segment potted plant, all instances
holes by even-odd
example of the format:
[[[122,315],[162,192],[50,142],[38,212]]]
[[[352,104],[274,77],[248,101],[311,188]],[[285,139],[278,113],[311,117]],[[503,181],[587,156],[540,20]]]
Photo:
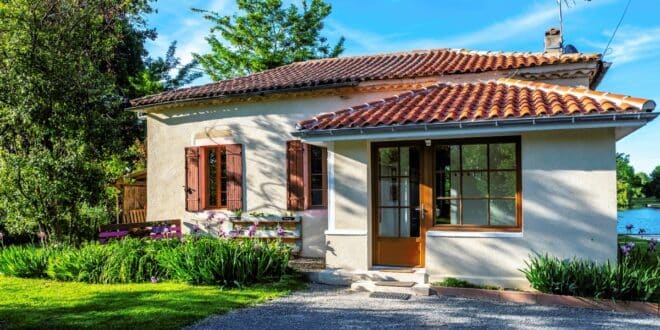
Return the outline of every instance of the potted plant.
[[[229,217],[230,220],[241,220],[242,215],[243,211],[242,209],[237,209],[232,211],[232,215],[230,216]]]

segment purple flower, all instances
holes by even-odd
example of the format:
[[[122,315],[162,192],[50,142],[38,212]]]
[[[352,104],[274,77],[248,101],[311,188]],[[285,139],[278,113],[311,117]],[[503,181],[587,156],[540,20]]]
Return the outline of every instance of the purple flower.
[[[151,283],[156,284],[158,281],[157,277],[153,276],[151,278]]]
[[[640,228],[638,231],[638,234],[642,236],[646,233],[646,230],[644,228]]]
[[[623,256],[628,256],[635,246],[635,243],[633,242],[629,242],[624,245],[620,247],[621,252]]]
[[[648,252],[655,252],[657,243],[657,240],[654,238],[652,238],[648,243]]]
[[[253,237],[254,236],[256,231],[256,226],[254,225],[252,225],[248,227],[248,233],[249,237]]]
[[[285,233],[284,229],[280,226],[278,226],[277,230],[277,234],[280,238],[281,237],[285,236]]]
[[[196,224],[194,224],[192,229],[193,233],[197,234],[198,232],[199,234],[200,228],[197,224]]]
[[[213,220],[213,219],[215,216],[215,212],[209,212],[207,216],[207,220],[209,221]]]

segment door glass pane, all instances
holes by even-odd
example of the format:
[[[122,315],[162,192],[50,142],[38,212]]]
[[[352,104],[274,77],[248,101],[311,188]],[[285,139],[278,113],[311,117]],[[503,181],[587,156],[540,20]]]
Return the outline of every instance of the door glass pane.
[[[380,191],[379,206],[399,206],[400,191],[398,182],[398,178],[381,178],[380,181]]]
[[[380,208],[379,221],[379,237],[399,237],[399,208]]]
[[[438,225],[447,224],[451,224],[455,225],[459,224],[459,200],[455,199],[450,200],[437,200],[437,207],[435,211],[436,215],[435,224]]]
[[[463,224],[476,225],[487,225],[487,217],[488,207],[486,199],[480,200],[469,200],[465,199],[467,200],[463,200]]]
[[[409,208],[401,208],[400,211],[400,233],[399,237],[411,237],[411,209]]]
[[[311,193],[311,205],[314,206],[323,206],[323,190],[312,190]]]
[[[400,172],[402,172],[398,175],[405,176],[409,176],[410,174],[410,148],[408,147],[402,147],[399,149],[400,167]]]
[[[516,192],[516,171],[495,171],[490,173],[490,195],[493,197],[514,197]]]
[[[380,176],[395,176],[399,175],[399,153],[398,148],[395,147],[391,148],[380,148],[379,151]]]
[[[489,157],[490,155],[490,169],[516,169],[516,163],[515,158],[516,156],[515,143],[500,143],[498,144],[490,144]]]
[[[494,226],[516,226],[516,217],[515,200],[491,200],[490,205],[490,224]]]
[[[400,206],[410,206],[411,204],[411,191],[410,182],[409,178],[405,177],[401,178],[400,179],[400,185],[401,189],[400,196],[401,202]]]
[[[463,145],[462,150],[463,170],[480,169],[487,169],[487,145],[483,144],[475,144],[471,145]]]
[[[488,192],[487,172],[463,172],[463,196],[468,197],[486,197]]]

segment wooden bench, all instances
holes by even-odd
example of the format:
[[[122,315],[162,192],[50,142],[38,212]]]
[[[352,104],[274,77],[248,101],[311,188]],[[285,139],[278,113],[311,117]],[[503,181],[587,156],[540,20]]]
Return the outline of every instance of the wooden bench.
[[[123,213],[122,215],[123,223],[131,224],[136,223],[145,223],[146,221],[146,209],[133,209],[135,210],[130,210]]]
[[[100,225],[99,242],[104,243],[111,239],[120,239],[128,236],[139,237],[149,237],[153,239],[157,239],[175,237],[182,237],[181,226],[181,220],[167,220],[148,222]]]

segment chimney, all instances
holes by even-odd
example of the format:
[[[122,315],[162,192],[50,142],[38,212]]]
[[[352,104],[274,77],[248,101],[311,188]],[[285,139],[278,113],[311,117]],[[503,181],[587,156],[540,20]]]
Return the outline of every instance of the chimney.
[[[559,53],[559,54],[563,53],[563,47],[562,43],[563,43],[561,32],[559,29],[553,27],[548,29],[545,33],[544,46],[544,51],[547,53]]]

